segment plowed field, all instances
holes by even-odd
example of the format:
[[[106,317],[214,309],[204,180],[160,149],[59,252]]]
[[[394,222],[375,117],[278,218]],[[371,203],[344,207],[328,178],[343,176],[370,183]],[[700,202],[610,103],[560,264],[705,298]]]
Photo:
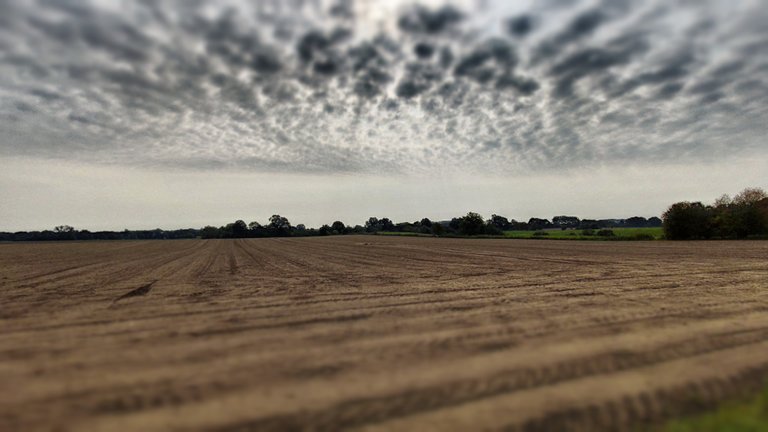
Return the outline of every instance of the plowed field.
[[[625,430],[635,425],[698,409],[758,387],[768,375],[768,242],[598,242],[408,238],[350,236],[322,238],[18,244],[0,244],[0,430],[157,431],[339,430],[343,428],[377,430]]]

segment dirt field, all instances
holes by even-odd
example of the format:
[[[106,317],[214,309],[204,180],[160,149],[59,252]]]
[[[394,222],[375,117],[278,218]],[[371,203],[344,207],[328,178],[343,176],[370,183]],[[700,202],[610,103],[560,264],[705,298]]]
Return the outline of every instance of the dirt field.
[[[227,431],[361,428],[369,430],[625,430],[631,425],[701,408],[758,386],[768,374],[768,242],[574,242],[511,240],[476,240],[352,236],[331,238],[17,244],[0,244],[0,430],[142,431],[189,430]]]

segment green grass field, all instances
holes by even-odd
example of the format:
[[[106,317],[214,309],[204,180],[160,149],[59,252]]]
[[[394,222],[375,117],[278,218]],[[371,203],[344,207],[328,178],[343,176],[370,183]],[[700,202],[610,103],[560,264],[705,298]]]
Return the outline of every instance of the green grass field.
[[[593,235],[584,235],[582,230],[549,230],[543,231],[547,235],[538,235],[533,231],[505,231],[504,236],[510,238],[539,238],[558,239],[581,240],[632,240],[639,239],[638,236],[649,236],[655,239],[659,239],[663,238],[663,228],[612,228],[614,236],[608,237]],[[595,235],[599,230],[593,230]]]
[[[535,231],[505,231],[503,237],[518,239],[527,239],[534,238],[568,240],[649,240],[652,238],[656,240],[663,238],[663,228],[616,228],[612,229],[614,236],[610,237],[596,235],[599,230],[593,230],[594,235],[584,235],[583,230],[564,230],[556,229],[543,231],[546,235],[537,235]],[[407,232],[398,232],[382,231],[376,233],[377,235],[394,236],[408,236],[431,237],[431,234],[426,234]],[[493,236],[479,236],[482,237],[495,237]],[[638,236],[644,236],[644,238],[638,238]]]
[[[653,432],[759,432],[768,431],[768,385],[755,399],[738,402],[732,402],[724,404],[714,411],[699,415],[672,420],[658,428],[652,429]]]

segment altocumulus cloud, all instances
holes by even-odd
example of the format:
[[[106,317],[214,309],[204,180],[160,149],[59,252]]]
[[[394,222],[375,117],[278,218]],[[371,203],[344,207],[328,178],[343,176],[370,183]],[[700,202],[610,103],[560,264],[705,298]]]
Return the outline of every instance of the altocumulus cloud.
[[[449,169],[503,173],[610,164],[654,163],[670,160],[702,161],[736,155],[765,154],[768,106],[768,11],[762,1],[635,1],[629,0],[508,2],[503,0],[436,2],[284,0],[242,1],[122,1],[0,0],[0,155],[55,158],[144,166],[168,166],[201,169],[237,168],[279,172],[419,172]]]

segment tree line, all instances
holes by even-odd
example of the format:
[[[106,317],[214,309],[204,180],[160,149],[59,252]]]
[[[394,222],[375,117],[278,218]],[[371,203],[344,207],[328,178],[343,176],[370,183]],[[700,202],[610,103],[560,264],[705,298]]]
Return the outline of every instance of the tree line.
[[[581,219],[575,216],[559,215],[551,219],[531,218],[526,221],[519,221],[496,214],[487,219],[474,212],[448,220],[436,221],[425,218],[412,222],[394,222],[388,218],[371,217],[361,225],[347,225],[339,220],[316,228],[309,228],[302,224],[293,225],[286,217],[273,214],[265,224],[254,221],[249,223],[239,220],[219,227],[207,226],[199,229],[98,231],[78,230],[68,225],[61,225],[50,230],[38,231],[0,232],[0,241],[115,240],[204,239],[320,236],[359,234],[396,233],[421,234],[439,236],[500,236],[505,231],[535,231],[545,235],[547,230],[576,230],[605,232],[614,228],[663,227],[665,238],[671,240],[768,238],[768,194],[760,188],[747,188],[732,198],[724,194],[711,205],[685,201],[672,204],[661,217],[646,218],[637,216],[624,219]]]
[[[435,221],[425,218],[412,222],[403,222],[395,223],[389,218],[370,217],[363,225],[347,225],[340,221],[334,221],[331,225],[325,224],[318,228],[308,228],[302,224],[294,226],[283,216],[273,215],[265,226],[257,222],[246,223],[242,219],[221,227],[207,226],[200,230],[200,237],[208,239],[217,238],[243,238],[344,235],[353,234],[400,233],[425,234],[439,236],[453,235],[458,236],[492,236],[503,235],[503,231],[518,230],[528,230],[537,231],[551,229],[596,229],[626,227],[659,227],[663,224],[659,217],[648,218],[636,217],[625,219],[582,220],[574,216],[556,216],[551,221],[547,219],[532,218],[525,222],[520,222],[495,214],[487,220],[477,213],[470,211],[467,215],[444,221]]]
[[[464,216],[441,221],[435,221],[425,218],[412,222],[403,222],[395,223],[389,218],[370,217],[363,225],[347,225],[341,221],[325,224],[318,228],[309,228],[302,224],[293,225],[286,217],[279,215],[272,215],[264,225],[256,221],[248,223],[240,220],[221,226],[206,226],[199,229],[191,228],[175,230],[155,229],[151,230],[96,231],[78,230],[68,225],[58,226],[51,230],[38,231],[0,232],[0,241],[49,241],[72,240],[131,240],[243,238],[321,236],[359,234],[372,234],[389,232],[423,234],[439,236],[493,236],[502,235],[504,231],[517,230],[540,231],[554,229],[581,229],[586,230],[628,227],[657,227],[662,225],[662,221],[657,217],[646,218],[637,216],[626,219],[580,219],[574,216],[556,216],[551,219],[531,218],[526,222],[516,220],[494,214],[487,220],[477,213],[470,212]]]
[[[709,206],[699,202],[682,201],[671,205],[663,215],[663,223],[665,238],[673,240],[724,239],[768,238],[768,195],[764,190],[757,188],[747,188],[732,198],[724,194]]]

